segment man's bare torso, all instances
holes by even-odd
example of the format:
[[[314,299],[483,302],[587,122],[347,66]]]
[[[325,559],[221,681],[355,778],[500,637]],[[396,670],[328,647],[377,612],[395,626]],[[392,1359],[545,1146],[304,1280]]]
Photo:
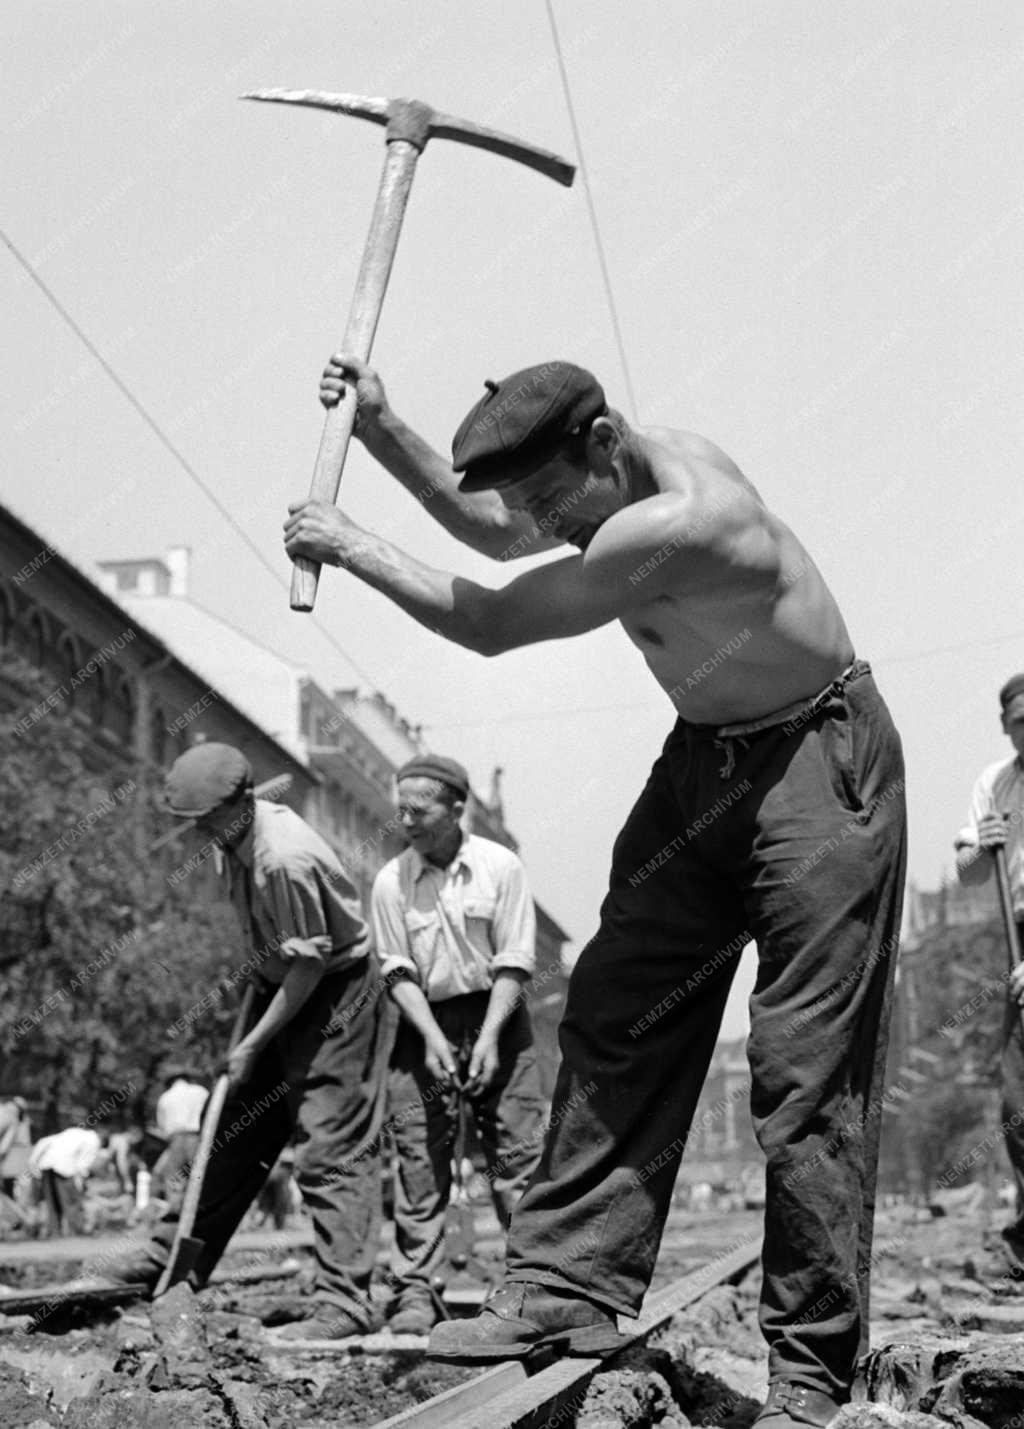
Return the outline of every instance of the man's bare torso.
[[[788,527],[766,509],[756,491],[727,457],[703,438],[686,433],[647,429],[641,438],[658,493],[684,495],[693,514],[684,532],[669,532],[663,544],[656,543],[659,498],[650,498],[653,521],[647,556],[627,576],[638,588],[657,571],[657,594],[619,619],[680,715],[693,723],[726,723],[758,718],[818,692],[853,659],[852,645],[837,605],[813,561]],[[598,534],[601,545],[612,539],[625,511],[609,519]],[[627,508],[638,518],[644,501]]]

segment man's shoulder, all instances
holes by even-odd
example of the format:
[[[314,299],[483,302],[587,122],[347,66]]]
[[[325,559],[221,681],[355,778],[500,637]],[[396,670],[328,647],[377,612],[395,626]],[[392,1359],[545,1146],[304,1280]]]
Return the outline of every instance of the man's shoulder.
[[[414,857],[414,851],[410,848],[406,848],[386,862],[377,873],[373,881],[373,891],[385,893],[398,890],[410,872]]]
[[[483,866],[496,872],[523,869],[522,859],[511,848],[497,841],[471,832],[467,837],[464,844],[464,853],[471,865]]]
[[[264,873],[296,871],[318,863],[326,865],[333,871],[340,868],[340,861],[325,839],[305,820],[288,806],[257,801],[257,816],[254,834],[254,860],[260,872]]]
[[[643,548],[683,547],[710,550],[754,529],[770,528],[774,519],[758,493],[730,459],[712,443],[691,433],[668,433],[677,441],[650,443],[655,455],[650,469],[657,489],[628,503],[605,522],[586,554],[623,545],[638,553]]]
[[[976,781],[976,789],[992,793],[1013,782],[1018,776],[1019,769],[1016,754],[1012,756],[995,761],[985,767]]]
[[[641,438],[655,460],[689,460],[715,467],[729,475],[742,476],[739,468],[733,459],[712,440],[701,434],[690,430],[660,426],[648,426],[638,430]]]

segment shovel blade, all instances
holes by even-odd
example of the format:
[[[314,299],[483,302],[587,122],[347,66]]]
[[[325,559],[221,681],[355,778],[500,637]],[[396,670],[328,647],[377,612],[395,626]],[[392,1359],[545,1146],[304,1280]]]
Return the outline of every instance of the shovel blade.
[[[188,1276],[196,1264],[204,1246],[204,1242],[199,1238],[182,1236],[179,1241],[153,1292],[154,1299],[162,1295],[174,1285]]]

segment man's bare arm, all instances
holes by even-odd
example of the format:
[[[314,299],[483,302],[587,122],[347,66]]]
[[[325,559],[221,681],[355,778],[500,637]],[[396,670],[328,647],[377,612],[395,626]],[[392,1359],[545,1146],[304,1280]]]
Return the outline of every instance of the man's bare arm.
[[[323,564],[340,565],[386,596],[427,629],[480,654],[491,655],[541,641],[579,634],[612,620],[618,612],[596,591],[585,591],[582,580],[582,557],[578,555],[532,569],[498,590],[427,566],[377,535],[361,529],[330,504],[306,501],[289,508],[292,514],[284,530],[288,555],[307,555]]]
[[[291,505],[284,540],[289,556],[304,555],[323,564],[341,565],[386,596],[426,628],[485,656],[548,640],[581,634],[637,609],[666,589],[678,594],[707,587],[725,569],[736,582],[731,536],[715,533],[722,523],[703,520],[685,497],[657,496],[640,505],[651,508],[645,516],[637,505],[608,520],[586,553],[530,569],[499,590],[428,567],[374,533],[363,530],[332,504],[307,500]]]
[[[495,491],[466,494],[459,492],[459,478],[449,463],[392,410],[379,377],[372,368],[352,356],[339,354],[331,358],[320,382],[320,400],[326,408],[337,404],[347,382],[355,381],[357,400],[356,433],[370,454],[422,504],[425,510],[455,538],[481,553],[503,561],[552,549],[556,542],[543,534],[528,515],[508,511]]]

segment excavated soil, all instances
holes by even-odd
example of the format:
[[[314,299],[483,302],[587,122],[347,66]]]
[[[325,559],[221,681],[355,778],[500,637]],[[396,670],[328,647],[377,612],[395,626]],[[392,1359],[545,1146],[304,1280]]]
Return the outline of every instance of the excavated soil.
[[[269,1285],[219,1286],[194,1297],[181,1285],[156,1306],[138,1305],[99,1316],[0,1321],[0,1425],[7,1429],[268,1429],[342,1429],[374,1424],[471,1376],[472,1370],[432,1364],[415,1351],[398,1354],[287,1350],[266,1326],[289,1298],[303,1300],[302,1278]],[[925,1211],[901,1206],[880,1216],[877,1234],[872,1350],[857,1391],[873,1401],[848,1406],[834,1423],[838,1429],[1024,1429],[1024,1283],[1008,1272],[994,1230],[980,1231],[977,1211],[934,1218]],[[644,1349],[632,1351],[595,1376],[584,1397],[555,1415],[546,1429],[642,1429],[665,1426],[748,1429],[766,1393],[764,1348],[757,1327],[758,1270],[736,1284],[720,1286],[675,1318]],[[667,1229],[655,1287],[707,1261],[757,1227],[756,1213],[674,1217]],[[23,1282],[53,1280],[35,1268],[18,1277]]]

